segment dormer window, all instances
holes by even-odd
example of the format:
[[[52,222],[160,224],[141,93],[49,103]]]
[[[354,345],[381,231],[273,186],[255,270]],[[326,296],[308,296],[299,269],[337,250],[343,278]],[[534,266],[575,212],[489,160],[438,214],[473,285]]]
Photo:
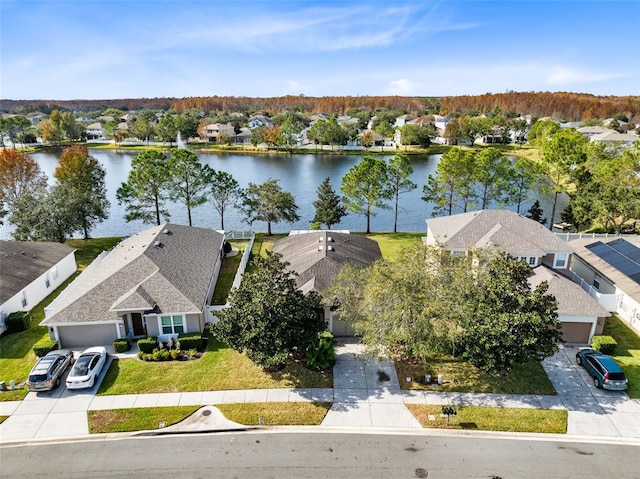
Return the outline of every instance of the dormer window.
[[[556,253],[554,259],[553,269],[565,269],[567,268],[568,260],[568,253]]]

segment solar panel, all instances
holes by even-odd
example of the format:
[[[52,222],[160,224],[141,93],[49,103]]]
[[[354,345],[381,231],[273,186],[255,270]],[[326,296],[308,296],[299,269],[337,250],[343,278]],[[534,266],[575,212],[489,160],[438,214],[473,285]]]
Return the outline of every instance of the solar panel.
[[[630,243],[623,239],[617,239],[606,244],[599,241],[586,246],[591,252],[640,285],[640,248]]]

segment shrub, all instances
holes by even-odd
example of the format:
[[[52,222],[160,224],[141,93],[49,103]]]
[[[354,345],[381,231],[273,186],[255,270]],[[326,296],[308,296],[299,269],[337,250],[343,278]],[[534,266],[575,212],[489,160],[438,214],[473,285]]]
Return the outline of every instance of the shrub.
[[[18,332],[23,331],[29,328],[30,322],[30,313],[26,311],[17,311],[8,315],[5,319],[5,325],[8,333],[14,333]]]
[[[309,367],[320,370],[328,369],[335,364],[335,352],[332,333],[326,331],[318,333],[318,343],[310,348],[306,355],[305,359]]]
[[[36,342],[32,349],[36,356],[41,357],[54,350],[58,349],[58,341],[50,339],[46,337]]]
[[[202,348],[202,336],[199,332],[197,333],[183,333],[178,336],[178,341],[180,344],[180,349],[183,350],[198,349],[198,350]]]
[[[179,349],[174,349],[170,351],[170,356],[172,360],[176,360],[180,359],[181,354]]]
[[[153,353],[153,350],[157,348],[157,337],[143,337],[137,341],[138,346],[140,351],[148,354]]]
[[[128,339],[124,338],[126,339],[120,339],[113,342],[113,347],[115,352],[118,353],[122,353],[126,352],[130,349],[130,345]]]
[[[603,354],[612,355],[615,351],[617,343],[613,337],[605,335],[597,335],[592,337],[591,343],[591,347],[603,353]]]

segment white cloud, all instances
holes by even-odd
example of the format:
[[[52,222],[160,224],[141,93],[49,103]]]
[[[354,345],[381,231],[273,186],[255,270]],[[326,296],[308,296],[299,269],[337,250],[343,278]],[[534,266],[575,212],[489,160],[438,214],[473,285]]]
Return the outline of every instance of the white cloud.
[[[415,90],[416,83],[405,78],[394,80],[390,81],[390,86],[386,93],[393,95],[398,95],[403,96],[414,95],[418,93]]]
[[[590,71],[579,67],[559,66],[553,66],[547,74],[546,81],[547,83],[553,85],[557,85],[581,83],[589,83],[600,82],[623,77],[624,75],[619,73]]]

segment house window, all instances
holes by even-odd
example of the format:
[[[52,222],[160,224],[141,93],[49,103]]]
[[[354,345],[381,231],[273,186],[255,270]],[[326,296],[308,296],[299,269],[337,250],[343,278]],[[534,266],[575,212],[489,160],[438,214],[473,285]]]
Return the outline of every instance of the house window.
[[[50,288],[50,284],[49,273],[47,273],[45,277],[45,284],[46,288]]]
[[[21,301],[22,307],[26,307],[27,305],[27,300],[26,293],[27,292],[23,291],[21,293]]]
[[[599,274],[595,274],[593,282],[593,287],[597,290],[599,290],[601,277]]]
[[[179,334],[185,332],[184,327],[183,315],[174,315],[170,316],[168,315],[166,316],[161,316],[161,325],[163,334]]]
[[[555,256],[553,267],[555,269],[563,269],[567,267],[568,255],[568,253],[556,253]]]
[[[458,257],[462,257],[466,256],[466,252],[464,251],[452,251],[451,254],[451,256],[455,258]]]
[[[536,266],[537,264],[537,257],[530,257],[529,256],[528,261],[529,266]]]
[[[51,275],[53,280],[57,279],[58,277],[58,271],[57,266],[54,266],[51,270]]]

